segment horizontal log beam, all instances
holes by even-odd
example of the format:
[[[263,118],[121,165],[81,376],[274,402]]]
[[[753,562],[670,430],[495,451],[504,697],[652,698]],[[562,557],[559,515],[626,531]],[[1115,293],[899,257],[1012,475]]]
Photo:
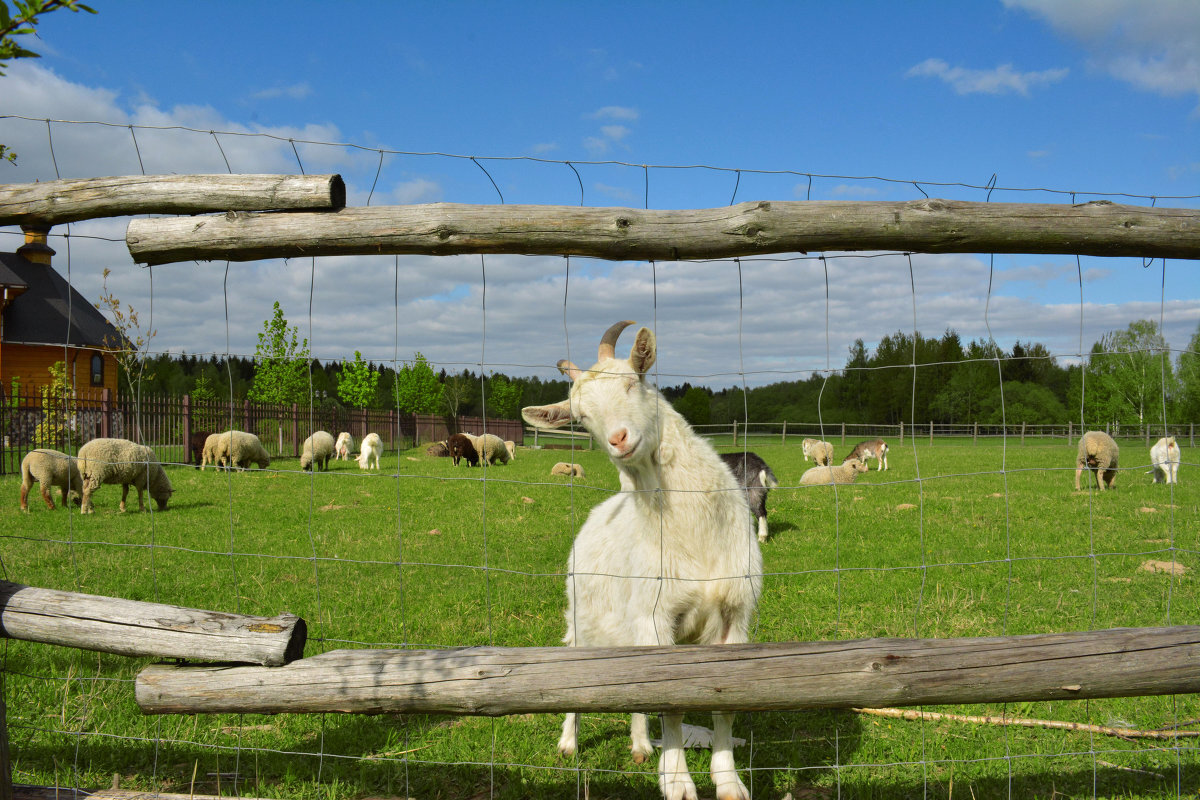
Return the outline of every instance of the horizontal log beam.
[[[337,174],[323,175],[222,174],[218,175],[174,175],[122,176],[52,181],[29,184],[0,184],[0,225],[28,224],[51,225],[94,218],[147,214],[192,214],[229,211],[339,209],[345,206],[346,189],[342,178]]]
[[[776,710],[810,707],[871,707],[1067,699],[1200,692],[1200,627],[1171,627],[1024,636],[937,640],[879,639],[834,642],[626,648],[467,648],[441,651],[339,650],[273,669],[154,665],[140,671],[135,683],[136,701],[145,713],[397,712],[484,715],[570,711],[593,712],[615,711]]]
[[[23,785],[18,784],[13,787],[13,800],[227,800],[235,795],[240,800],[255,800],[244,795],[236,794],[214,795],[190,793],[167,793],[155,791],[124,790],[111,788],[107,789],[88,790],[67,786],[62,787]]]
[[[328,213],[227,214],[196,219],[134,219],[127,229],[127,244],[134,261],[150,265],[189,260],[248,260],[333,255],[494,253],[591,256],[611,260],[670,260],[746,256],[785,252],[895,250],[919,252],[1040,253],[1187,258],[1200,258],[1200,210],[1140,207],[1098,202],[1072,205],[976,203],[928,199],[909,202],[748,202],[716,209],[652,210],[560,206],[439,204],[348,208]]]
[[[0,636],[128,656],[185,659],[281,666],[302,656],[306,640],[306,622],[290,613],[268,618],[192,609],[177,606],[29,587],[0,580]]]

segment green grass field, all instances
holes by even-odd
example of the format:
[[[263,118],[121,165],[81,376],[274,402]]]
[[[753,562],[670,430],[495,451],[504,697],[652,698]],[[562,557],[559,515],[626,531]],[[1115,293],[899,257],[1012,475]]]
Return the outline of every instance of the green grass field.
[[[250,614],[296,613],[309,621],[307,656],[341,647],[555,646],[563,633],[563,568],[572,537],[590,508],[618,489],[615,471],[598,451],[522,450],[510,465],[472,471],[413,450],[385,457],[381,473],[363,474],[354,462],[337,462],[328,473],[298,474],[295,460],[275,462],[276,471],[231,474],[180,467],[168,470],[177,491],[166,514],[118,514],[119,486],[100,489],[94,517],[48,511],[34,495],[27,516],[17,508],[19,478],[2,480],[8,501],[0,511],[4,577],[29,585]],[[1074,492],[1074,446],[1064,441],[911,441],[892,449],[889,472],[868,472],[853,487],[791,489],[805,467],[798,442],[752,444],[773,467],[782,485],[769,498],[771,537],[763,547],[766,576],[754,634],[756,641],[996,635],[1200,623],[1196,571],[1200,566],[1200,486],[1188,447],[1178,486],[1151,485],[1141,442],[1122,442],[1122,471],[1113,492]],[[627,716],[586,715],[577,759],[557,756],[558,715],[527,715],[494,719],[439,716],[257,715],[143,716],[135,706],[132,681],[143,661],[6,640],[3,677],[16,782],[101,788],[119,774],[122,788],[232,794],[265,797],[562,798],[657,797],[653,763],[635,766],[628,755]],[[755,798],[914,797],[1195,797],[1200,787],[1200,743],[1125,739],[1083,732],[876,718],[843,711],[741,714],[734,733],[748,740],[735,754]],[[999,714],[1149,729],[1198,721],[1200,697],[1184,696],[926,709],[969,714]],[[549,468],[559,460],[576,460],[588,471],[585,481],[550,477]],[[712,796],[705,752],[688,759],[702,796]],[[1146,561],[1178,562],[1183,574],[1142,570]]]

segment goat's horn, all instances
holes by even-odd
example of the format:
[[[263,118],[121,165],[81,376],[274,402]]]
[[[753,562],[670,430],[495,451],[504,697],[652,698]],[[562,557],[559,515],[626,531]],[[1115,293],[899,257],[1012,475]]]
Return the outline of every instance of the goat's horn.
[[[562,374],[567,375],[573,381],[578,379],[582,372],[577,366],[567,359],[563,359],[558,361],[556,365]]]
[[[625,328],[636,323],[631,320],[625,320],[614,324],[608,328],[601,340],[598,351],[598,359],[603,360],[607,358],[615,358],[615,345],[620,335]]]

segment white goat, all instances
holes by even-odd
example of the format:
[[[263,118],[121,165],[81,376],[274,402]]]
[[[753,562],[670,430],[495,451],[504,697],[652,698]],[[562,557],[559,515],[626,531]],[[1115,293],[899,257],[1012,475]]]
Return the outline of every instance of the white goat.
[[[1164,437],[1159,439],[1151,449],[1150,453],[1154,484],[1164,482],[1168,484],[1174,484],[1178,482],[1177,475],[1181,459],[1180,449],[1174,437]]]
[[[348,432],[342,431],[338,436],[335,445],[335,451],[334,460],[349,460],[350,455],[354,448],[353,436]]]
[[[586,371],[563,359],[557,365],[573,381],[567,401],[522,409],[524,420],[539,428],[560,428],[573,420],[583,424],[617,467],[622,491],[594,507],[574,540],[568,563],[565,645],[596,646],[745,643],[761,587],[762,562],[745,495],[708,442],[695,434],[685,420],[644,377],[656,358],[655,334],[641,327],[628,359],[617,359],[614,348],[621,331],[633,322],[625,321],[611,326],[601,339],[597,363]],[[668,800],[694,800],[698,794],[687,769],[682,734],[682,713],[663,714],[663,746],[658,768],[660,790]],[[715,713],[711,772],[718,800],[749,800],[749,793],[736,772],[732,748],[732,713]],[[652,752],[645,714],[633,714],[631,729],[633,758],[640,763]],[[558,747],[565,756],[576,752],[577,714],[568,713]]]
[[[367,434],[360,443],[360,453],[357,460],[361,469],[379,469],[380,456],[383,448],[382,441],[378,434],[372,432]]]

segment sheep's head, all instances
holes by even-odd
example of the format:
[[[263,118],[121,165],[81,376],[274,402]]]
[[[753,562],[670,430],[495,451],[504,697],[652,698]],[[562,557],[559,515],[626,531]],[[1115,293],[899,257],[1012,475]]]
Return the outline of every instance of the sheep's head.
[[[851,466],[856,471],[862,473],[867,472],[869,468],[866,462],[855,457],[847,459],[844,463]]]
[[[661,399],[656,390],[645,381],[645,374],[655,361],[656,347],[654,333],[645,327],[639,329],[628,359],[616,358],[615,345],[620,333],[633,321],[622,321],[611,326],[602,338],[598,352],[598,361],[589,369],[583,370],[567,360],[558,361],[558,368],[573,381],[568,399],[551,405],[522,408],[522,417],[532,426],[544,428],[560,428],[573,421],[582,424],[597,442],[604,446],[610,458],[619,468],[647,462],[657,450],[660,442],[659,414]]]

